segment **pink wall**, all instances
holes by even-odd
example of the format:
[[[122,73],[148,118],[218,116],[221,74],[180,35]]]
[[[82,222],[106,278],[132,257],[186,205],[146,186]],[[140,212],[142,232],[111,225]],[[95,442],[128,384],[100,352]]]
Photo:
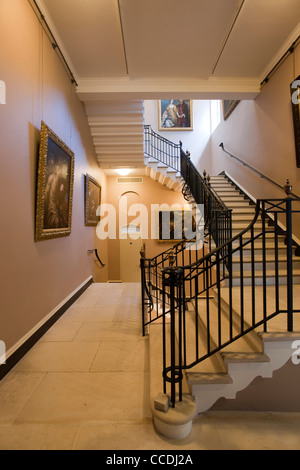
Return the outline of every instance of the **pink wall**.
[[[76,289],[92,275],[98,280],[107,280],[107,269],[99,271],[91,256],[87,256],[87,250],[96,247],[100,249],[103,260],[107,265],[107,243],[97,240],[94,227],[84,227],[84,174],[89,173],[101,183],[103,188],[103,201],[106,197],[106,178],[98,166],[83,105],[76,96],[76,92],[63,65],[43,30],[28,1],[24,0],[0,0],[0,74],[7,87],[7,103],[0,106],[1,198],[0,206],[1,234],[1,280],[0,339],[5,341],[7,349],[11,348]],[[36,173],[41,119],[75,152],[75,171],[73,205],[72,234],[68,237],[34,243]]]
[[[134,204],[143,204],[147,209],[148,213],[149,239],[145,240],[146,246],[146,254],[147,258],[151,258],[166,250],[175,244],[174,243],[160,242],[151,239],[151,205],[158,204],[160,205],[164,203],[170,206],[177,204],[182,207],[187,203],[183,197],[180,190],[175,192],[146,176],[143,176],[143,183],[118,184],[116,176],[109,176],[107,179],[108,193],[109,195],[108,202],[116,208],[117,218],[117,229],[119,225],[119,202],[121,195],[129,191],[137,193],[136,197],[128,196],[128,208]],[[118,231],[116,240],[108,240],[109,250],[109,280],[120,280],[120,243]],[[128,216],[128,223],[132,222],[135,216]],[[138,213],[136,217],[140,217]]]

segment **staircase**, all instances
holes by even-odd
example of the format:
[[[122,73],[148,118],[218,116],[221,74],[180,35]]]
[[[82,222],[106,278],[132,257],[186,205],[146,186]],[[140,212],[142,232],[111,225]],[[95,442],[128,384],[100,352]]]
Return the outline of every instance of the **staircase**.
[[[278,280],[278,289],[282,310],[286,310],[287,258],[286,234],[284,230],[278,232],[277,255],[275,250],[273,232],[267,233],[265,241],[266,253],[264,257],[262,250],[262,243],[260,238],[254,245],[253,275],[252,267],[251,246],[243,250],[242,266],[239,251],[232,258],[232,287],[231,292],[233,309],[230,315],[230,288],[225,280],[221,289],[212,289],[213,295],[209,300],[203,299],[198,300],[198,312],[203,330],[207,330],[207,307],[209,303],[210,321],[209,329],[211,348],[215,348],[219,340],[219,324],[225,331],[223,342],[230,341],[230,337],[239,336],[241,329],[241,312],[243,307],[243,330],[251,329],[253,311],[256,312],[256,321],[263,321],[263,303],[267,303],[267,311],[276,311],[276,275]],[[234,399],[237,392],[247,387],[256,376],[272,377],[274,371],[283,366],[291,358],[291,346],[294,340],[300,338],[300,321],[296,318],[293,333],[287,332],[286,315],[282,314],[268,321],[268,334],[261,325],[248,333],[248,334],[223,348],[216,355],[214,364],[204,361],[186,373],[187,382],[197,403],[197,413],[206,412],[220,397]],[[240,234],[249,226],[255,215],[255,203],[225,175],[211,177],[210,184],[214,190],[232,212],[232,237]],[[294,310],[300,310],[300,258],[296,255],[293,247],[293,258]],[[252,228],[255,235],[261,233],[263,222],[259,217]],[[255,287],[255,306],[253,310],[253,283]],[[243,281],[243,298],[241,298],[241,272]],[[233,242],[233,248],[238,246],[239,241]],[[263,271],[264,264],[266,269],[265,282]],[[242,241],[247,244],[247,234]],[[193,302],[192,317],[195,310]]]
[[[232,237],[237,235],[248,227],[255,214],[255,202],[248,196],[243,193],[242,189],[235,184],[225,175],[218,175],[220,176],[211,177],[210,182],[211,186],[218,195],[232,212]],[[275,249],[273,237],[273,232],[266,233],[266,263],[267,285],[275,285]],[[286,235],[283,229],[278,235],[278,273],[279,283],[286,283],[286,267],[287,261],[285,240]],[[263,262],[262,243],[255,243],[255,281],[256,285],[262,285],[263,281]],[[251,285],[251,256],[250,252],[251,248],[249,243],[249,247],[244,250],[243,261],[243,275],[244,285]],[[240,280],[241,266],[240,261],[238,256],[233,256],[233,285],[239,285]],[[300,258],[293,252],[293,282],[300,285]],[[262,220],[258,218],[253,228],[254,236],[262,231]],[[237,241],[234,246],[238,245]]]
[[[145,288],[143,317],[144,325],[150,335],[150,366],[152,411],[156,428],[167,437],[183,437],[189,433],[194,415],[208,411],[220,398],[233,399],[257,377],[272,377],[274,371],[280,368],[291,358],[293,341],[300,339],[300,318],[296,313],[300,312],[300,259],[297,255],[299,250],[292,238],[291,221],[295,212],[299,212],[299,200],[284,199],[255,201],[250,198],[225,174],[210,178],[209,184],[195,174],[195,169],[188,158],[184,158],[179,168],[184,181],[182,187],[188,189],[186,196],[190,203],[204,203],[206,211],[206,244],[189,253],[187,244],[181,244],[151,260],[143,260],[142,267]],[[160,410],[167,397],[172,405],[167,413]],[[221,224],[224,212],[231,217]]]

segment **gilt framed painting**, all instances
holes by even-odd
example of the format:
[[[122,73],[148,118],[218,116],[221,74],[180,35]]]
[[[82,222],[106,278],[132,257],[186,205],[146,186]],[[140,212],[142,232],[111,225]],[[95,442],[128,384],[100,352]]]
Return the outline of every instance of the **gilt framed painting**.
[[[292,82],[291,87],[292,110],[293,115],[294,133],[295,142],[296,160],[296,164],[299,169],[300,167],[300,75]]]
[[[192,100],[158,100],[158,115],[159,127],[158,125],[160,131],[193,131],[193,104]]]
[[[69,236],[71,232],[73,189],[74,181],[74,154],[70,148],[43,122],[41,125],[37,181],[35,242],[54,238]]]
[[[94,178],[87,174],[85,177],[85,226],[97,226],[100,220],[100,216],[96,214],[101,203],[101,186],[99,182],[94,179]]]

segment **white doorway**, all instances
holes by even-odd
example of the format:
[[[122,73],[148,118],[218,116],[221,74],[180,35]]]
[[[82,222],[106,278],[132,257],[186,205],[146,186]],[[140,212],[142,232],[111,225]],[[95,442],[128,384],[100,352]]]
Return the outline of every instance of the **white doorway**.
[[[139,282],[141,278],[140,269],[140,253],[142,246],[142,241],[140,237],[140,227],[132,224],[125,225],[121,229],[122,236],[126,236],[126,238],[120,240],[120,262],[121,282]]]

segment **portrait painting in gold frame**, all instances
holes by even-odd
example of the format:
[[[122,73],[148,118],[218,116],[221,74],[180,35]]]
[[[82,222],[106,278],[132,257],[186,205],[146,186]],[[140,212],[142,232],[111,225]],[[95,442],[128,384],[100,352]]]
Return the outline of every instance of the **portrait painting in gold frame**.
[[[158,115],[159,125],[158,127],[160,131],[193,131],[193,104],[192,100],[186,100],[173,99],[169,100],[158,100]]]

